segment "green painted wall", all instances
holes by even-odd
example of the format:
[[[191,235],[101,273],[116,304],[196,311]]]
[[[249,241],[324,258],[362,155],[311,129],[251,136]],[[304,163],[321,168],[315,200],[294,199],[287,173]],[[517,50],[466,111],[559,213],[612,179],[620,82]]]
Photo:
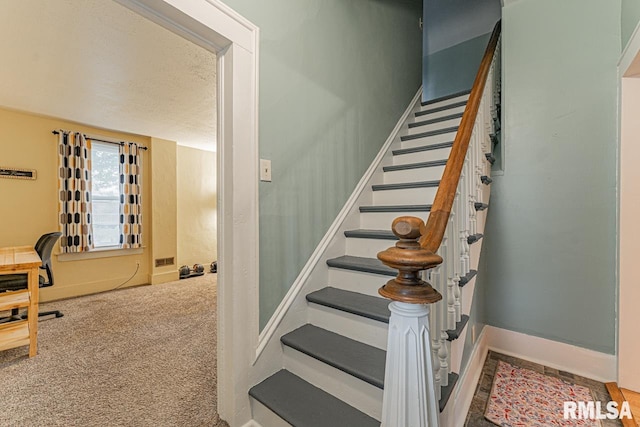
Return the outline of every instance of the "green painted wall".
[[[487,270],[479,289],[484,290],[486,324],[567,343],[611,354],[615,353],[616,315],[616,193],[617,65],[620,55],[620,3],[598,0],[519,0],[503,8],[503,93],[505,166],[503,175],[494,177],[484,248]]]
[[[622,44],[622,49],[624,49],[638,24],[640,21],[640,0],[622,0],[621,20]]]
[[[488,33],[439,51],[423,58],[423,100],[427,101],[433,99],[462,91],[471,89],[481,61],[492,33]]]
[[[261,2],[253,0],[225,0],[227,4],[260,27],[260,80],[259,131],[260,157],[272,160],[273,183],[260,183],[260,328],[264,327],[313,251],[348,198],[420,86],[421,78],[421,33],[417,24],[422,12],[422,0],[274,0]]]

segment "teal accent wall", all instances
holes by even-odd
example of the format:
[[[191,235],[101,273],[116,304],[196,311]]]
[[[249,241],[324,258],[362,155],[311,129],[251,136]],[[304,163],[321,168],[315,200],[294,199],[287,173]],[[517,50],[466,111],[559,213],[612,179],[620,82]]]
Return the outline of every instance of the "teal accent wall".
[[[421,78],[421,33],[418,24],[422,11],[422,0],[276,0],[266,1],[244,0],[225,0],[228,5],[260,27],[259,140],[261,158],[272,159],[272,183],[260,183],[260,329],[264,327],[399,119],[420,86]]]
[[[488,33],[439,51],[423,58],[423,100],[426,101],[462,91],[471,89],[481,61],[492,33]]]
[[[640,0],[622,0],[621,20],[622,48],[624,50],[640,20]]]
[[[620,55],[620,3],[596,0],[520,0],[503,7],[503,147],[505,151],[504,175],[494,177],[484,248],[487,269],[479,287],[485,292],[485,319],[487,324],[611,354],[615,354],[616,316],[616,227],[617,65]]]

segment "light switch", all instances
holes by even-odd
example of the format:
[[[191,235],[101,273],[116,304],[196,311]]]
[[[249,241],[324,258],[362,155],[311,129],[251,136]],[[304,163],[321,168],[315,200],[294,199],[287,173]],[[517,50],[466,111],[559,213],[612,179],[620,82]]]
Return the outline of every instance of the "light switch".
[[[270,182],[272,181],[271,172],[271,160],[261,159],[260,160],[260,180],[266,182]]]

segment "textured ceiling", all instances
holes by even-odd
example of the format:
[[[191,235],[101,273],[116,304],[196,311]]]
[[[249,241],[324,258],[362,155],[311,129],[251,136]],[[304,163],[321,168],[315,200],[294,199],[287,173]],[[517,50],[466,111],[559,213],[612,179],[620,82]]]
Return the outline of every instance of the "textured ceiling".
[[[215,151],[215,112],[216,56],[110,0],[0,0],[0,106],[74,121],[97,127],[173,140],[182,145]]]

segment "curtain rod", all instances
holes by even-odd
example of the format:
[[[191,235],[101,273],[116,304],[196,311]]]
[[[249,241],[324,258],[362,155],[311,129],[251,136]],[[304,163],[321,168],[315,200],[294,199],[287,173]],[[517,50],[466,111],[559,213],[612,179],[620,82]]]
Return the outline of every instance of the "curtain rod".
[[[140,145],[134,142],[123,141],[117,142],[104,140],[96,138],[88,137],[84,133],[85,138],[92,140],[90,141],[95,141],[113,144],[120,145],[129,144],[133,144],[138,145],[139,148],[143,150],[148,150],[148,147]],[[61,132],[65,133],[71,133],[71,131],[66,131],[61,129],[59,130],[53,130],[52,133],[56,135],[57,135]]]

